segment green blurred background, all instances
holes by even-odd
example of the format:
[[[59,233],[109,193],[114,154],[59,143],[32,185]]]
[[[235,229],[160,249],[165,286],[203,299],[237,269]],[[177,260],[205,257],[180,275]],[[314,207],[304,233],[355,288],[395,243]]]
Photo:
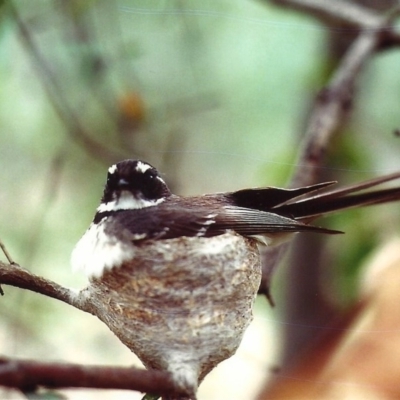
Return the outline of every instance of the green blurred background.
[[[171,1],[104,0],[80,1],[0,1],[0,237],[15,260],[30,271],[71,287],[84,287],[85,279],[72,273],[69,264],[71,250],[90,222],[101,196],[108,165],[124,158],[141,158],[156,166],[177,194],[194,194],[266,185],[285,186],[296,164],[296,156],[313,98],[326,82],[337,61],[330,51],[330,44],[345,33],[342,29],[329,30],[311,18],[261,1]],[[5,287],[5,296],[0,299],[0,352],[5,355],[36,359],[119,365],[141,365],[99,321],[68,306],[26,291]],[[392,134],[400,125],[400,51],[392,50],[379,54],[371,61],[361,77],[353,113],[345,130],[333,143],[325,175],[344,183],[354,182],[400,169],[400,138]],[[280,345],[279,332],[287,322],[280,309],[287,277],[280,271],[272,286],[279,299],[277,309],[271,311],[264,298],[257,301],[255,319],[238,354],[224,363],[206,379],[200,391],[200,399],[249,399],[275,362]],[[393,205],[347,213],[329,220],[330,226],[347,232],[346,236],[331,238],[325,246],[330,257],[335,256],[335,268],[326,270],[324,288],[327,298],[341,308],[355,297],[359,267],[377,243],[398,230],[400,215],[399,206]],[[72,399],[89,398],[89,391],[71,391],[67,396]],[[140,394],[118,392],[118,398],[140,399]],[[101,398],[115,398],[115,393],[102,392]],[[21,398],[15,393],[7,392],[3,398]]]

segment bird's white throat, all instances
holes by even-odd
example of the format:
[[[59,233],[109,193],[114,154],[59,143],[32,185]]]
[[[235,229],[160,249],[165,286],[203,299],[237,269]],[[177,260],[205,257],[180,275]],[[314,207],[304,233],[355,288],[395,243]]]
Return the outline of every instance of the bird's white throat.
[[[88,229],[76,245],[72,253],[71,259],[71,263],[73,270],[83,272],[89,278],[100,278],[105,271],[119,266],[134,256],[134,246],[131,242],[123,241],[112,235],[106,234],[105,229],[107,218],[105,218],[97,224],[92,223]]]
[[[148,200],[140,198],[135,197],[131,192],[127,191],[122,191],[121,195],[117,198],[113,200],[106,203],[101,203],[97,209],[97,212],[104,212],[122,210],[131,210],[140,209],[157,205],[163,202],[166,198],[162,198],[153,200]]]

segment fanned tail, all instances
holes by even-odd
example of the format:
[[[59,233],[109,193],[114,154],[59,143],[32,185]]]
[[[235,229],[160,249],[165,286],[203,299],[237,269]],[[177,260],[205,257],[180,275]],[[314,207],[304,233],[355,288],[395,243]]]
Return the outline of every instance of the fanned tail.
[[[357,192],[377,186],[383,183],[395,180],[400,178],[400,172],[376,178],[366,181],[315,195],[311,197],[292,199],[282,204],[275,206],[270,210],[281,215],[299,220],[314,219],[321,215],[338,211],[349,208],[392,202],[400,200],[400,187],[391,188],[359,193],[355,193]]]

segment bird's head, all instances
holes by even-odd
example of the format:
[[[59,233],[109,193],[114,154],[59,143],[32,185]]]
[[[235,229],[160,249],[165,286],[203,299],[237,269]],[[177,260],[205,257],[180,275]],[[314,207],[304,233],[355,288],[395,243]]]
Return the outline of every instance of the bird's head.
[[[113,211],[125,209],[139,209],[159,204],[172,194],[168,187],[155,168],[146,162],[128,159],[113,165],[108,169],[108,176],[101,203],[97,210],[99,212]]]

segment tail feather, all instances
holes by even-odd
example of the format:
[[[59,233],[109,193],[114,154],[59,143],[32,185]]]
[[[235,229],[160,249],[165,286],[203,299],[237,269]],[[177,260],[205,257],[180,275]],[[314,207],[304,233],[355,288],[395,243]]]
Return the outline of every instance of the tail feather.
[[[400,200],[400,187],[391,188],[359,193],[355,193],[390,181],[395,180],[400,178],[400,172],[384,176],[323,193],[318,194],[307,198],[291,200],[274,208],[273,211],[281,215],[298,219],[314,219],[323,214],[330,213],[349,208],[390,202]]]
[[[331,182],[325,182],[293,189],[288,189],[273,187],[256,188],[239,190],[239,191],[229,193],[225,195],[236,205],[245,208],[256,209],[262,211],[268,211],[283,204],[286,204],[295,199],[302,198],[306,195],[320,190],[336,183],[335,181]]]

